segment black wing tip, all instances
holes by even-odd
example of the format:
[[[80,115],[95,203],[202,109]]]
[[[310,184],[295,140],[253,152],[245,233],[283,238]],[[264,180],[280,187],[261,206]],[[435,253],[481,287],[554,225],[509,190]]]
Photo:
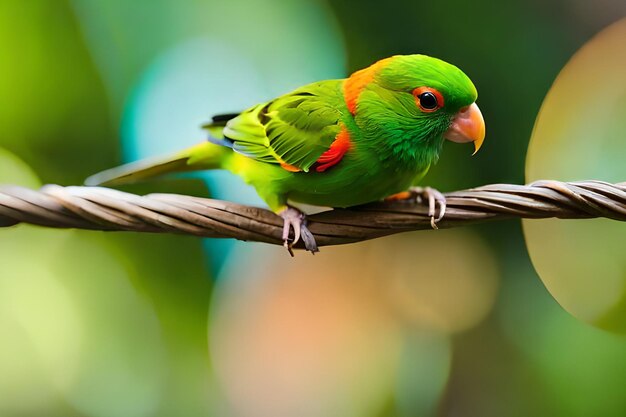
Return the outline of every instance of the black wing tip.
[[[238,116],[239,116],[240,113],[227,113],[225,114],[220,114],[212,116],[211,120],[214,123],[226,122]]]

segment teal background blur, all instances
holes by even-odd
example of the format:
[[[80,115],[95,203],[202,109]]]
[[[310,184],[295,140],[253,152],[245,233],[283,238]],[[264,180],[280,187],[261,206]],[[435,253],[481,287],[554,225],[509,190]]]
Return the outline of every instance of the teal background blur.
[[[530,261],[518,220],[447,231],[414,233],[344,247],[324,248],[315,258],[303,253],[290,260],[281,248],[261,244],[160,235],[47,230],[26,225],[0,231],[0,416],[561,416],[626,416],[626,337],[579,322],[560,307],[543,285]],[[473,158],[468,147],[449,144],[425,182],[444,191],[498,182],[524,183],[526,152],[537,113],[554,79],[573,54],[597,32],[626,14],[623,0],[507,1],[368,1],[134,0],[0,0],[0,182],[35,187],[48,183],[75,185],[94,172],[125,162],[182,148],[204,139],[199,126],[214,113],[236,111],[314,80],[340,77],[392,54],[426,53],[459,65],[475,82],[488,130],[484,148]],[[261,205],[254,191],[226,173],[204,173],[179,179],[166,178],[126,189],[136,193],[168,192],[208,196]]]

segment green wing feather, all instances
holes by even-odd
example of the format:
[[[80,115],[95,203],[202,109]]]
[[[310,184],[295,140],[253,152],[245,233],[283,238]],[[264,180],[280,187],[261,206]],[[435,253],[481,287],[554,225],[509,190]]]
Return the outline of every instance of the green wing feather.
[[[341,80],[330,80],[307,85],[267,103],[258,105],[247,110],[227,122],[222,132],[225,139],[234,150],[257,160],[274,164],[288,163],[306,172],[330,146],[339,132],[341,118],[346,110],[341,90]]]

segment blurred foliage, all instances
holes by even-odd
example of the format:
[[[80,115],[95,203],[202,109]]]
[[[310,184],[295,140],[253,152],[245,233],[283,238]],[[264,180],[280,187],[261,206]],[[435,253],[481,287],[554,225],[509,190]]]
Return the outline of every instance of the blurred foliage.
[[[72,10],[65,1],[40,1],[26,2],[3,0],[0,4],[0,96],[2,100],[0,115],[0,145],[18,154],[30,165],[36,168],[43,181],[61,183],[78,183],[96,167],[115,163],[116,148],[104,88],[80,33],[78,23]]]
[[[526,175],[528,182],[543,178],[559,178],[565,180],[589,178],[611,182],[623,182],[626,177],[626,162],[624,164],[626,120],[626,50],[623,46],[626,38],[626,19],[613,25],[595,37],[576,54],[559,75],[543,105],[534,130],[529,150]],[[581,319],[605,328],[626,333],[626,257],[623,252],[626,247],[626,226],[603,218],[587,222],[563,222],[555,220],[524,221],[524,229],[529,250],[534,264],[549,290],[566,309]],[[581,86],[594,86],[591,92],[581,94]],[[565,261],[553,262],[560,258]]]
[[[542,285],[527,256],[519,222],[512,221],[453,231],[408,234],[356,245],[325,249],[319,255],[288,258],[282,248],[180,236],[47,230],[24,226],[0,231],[0,416],[364,416],[621,416],[625,415],[626,340],[580,323],[561,308]],[[122,161],[182,147],[202,137],[197,125],[214,112],[236,110],[315,79],[339,77],[388,55],[423,52],[445,59],[465,70],[479,88],[479,103],[487,124],[487,139],[481,153],[471,158],[467,147],[447,144],[440,162],[425,180],[443,191],[494,182],[523,182],[527,146],[537,112],[553,80],[572,55],[597,32],[626,13],[624,1],[538,0],[451,2],[308,0],[234,1],[0,0],[0,182],[36,187],[42,183],[78,184],[89,174]],[[623,294],[623,281],[606,279],[624,274],[619,227],[609,221],[599,233],[590,222],[568,222],[593,229],[593,236],[571,235],[590,243],[583,254],[595,260],[582,295],[604,291]],[[253,201],[240,183],[222,174],[209,177],[210,191],[201,181],[168,179],[130,188],[137,192],[166,191]],[[610,177],[561,157],[559,148],[576,151],[561,142],[543,153],[568,170],[534,172],[530,175]],[[615,140],[597,160],[622,169],[623,141]],[[545,281],[553,293],[575,315],[599,323],[562,298],[568,282]],[[549,260],[556,267],[564,265],[563,251]],[[623,315],[614,315],[610,328],[623,326]],[[602,148],[587,141],[580,155]],[[615,252],[608,251],[602,239],[610,234]],[[607,267],[603,252],[623,266]],[[598,81],[604,76],[596,65],[591,70]]]

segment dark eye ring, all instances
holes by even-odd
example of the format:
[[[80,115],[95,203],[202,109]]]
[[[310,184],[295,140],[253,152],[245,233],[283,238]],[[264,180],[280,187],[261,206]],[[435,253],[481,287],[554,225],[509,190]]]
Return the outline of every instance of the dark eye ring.
[[[425,110],[436,110],[439,105],[437,98],[432,92],[424,92],[418,96],[420,105],[421,108]]]

